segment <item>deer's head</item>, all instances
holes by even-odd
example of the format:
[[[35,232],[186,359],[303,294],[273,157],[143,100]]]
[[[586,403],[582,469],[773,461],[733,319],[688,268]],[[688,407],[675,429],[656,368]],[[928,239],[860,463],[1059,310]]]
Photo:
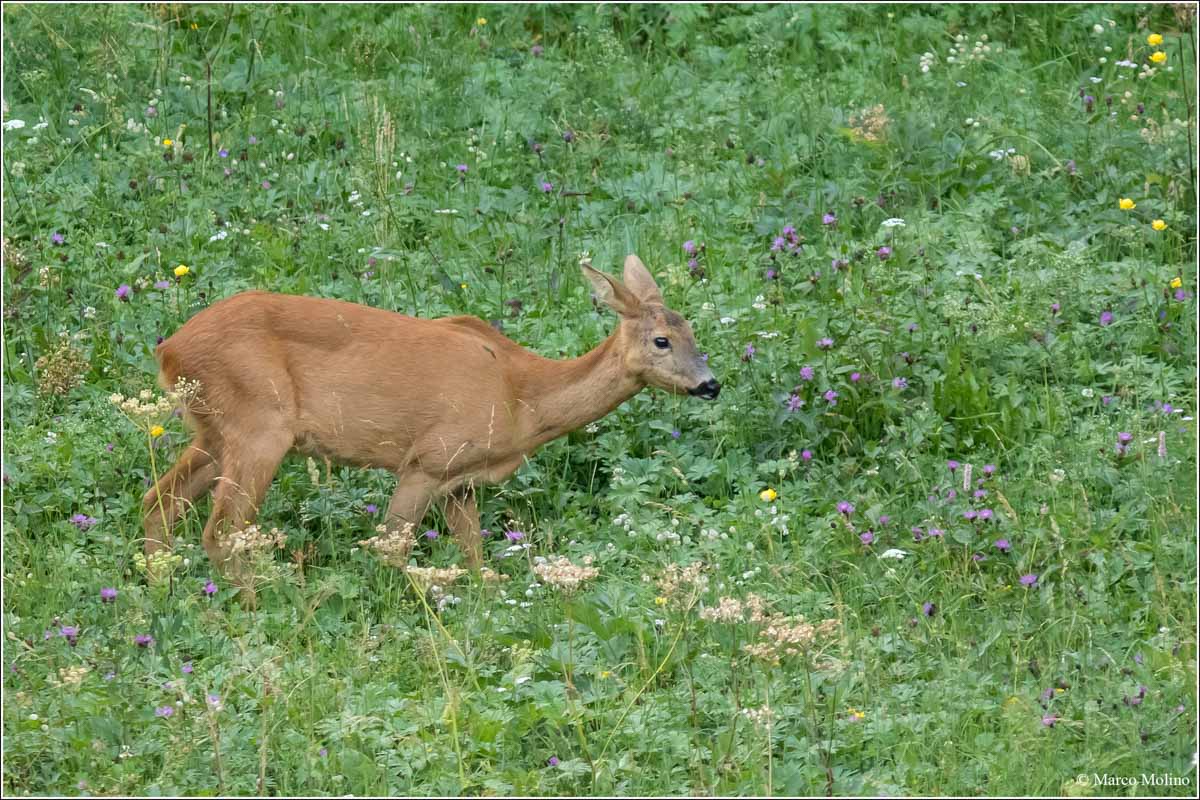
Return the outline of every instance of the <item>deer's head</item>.
[[[616,312],[621,320],[617,335],[626,370],[639,382],[678,394],[684,393],[710,400],[716,399],[721,388],[698,349],[689,323],[682,316],[666,307],[656,282],[638,257],[632,254],[626,257],[622,281],[583,265],[583,272],[592,285],[598,298]]]

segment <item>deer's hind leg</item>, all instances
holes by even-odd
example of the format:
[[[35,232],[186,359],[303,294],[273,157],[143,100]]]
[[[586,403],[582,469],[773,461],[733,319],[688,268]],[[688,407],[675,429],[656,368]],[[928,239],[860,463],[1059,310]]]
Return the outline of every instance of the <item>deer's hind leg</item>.
[[[245,427],[251,432],[236,432],[226,429],[220,464],[221,468],[213,492],[213,510],[203,532],[203,545],[215,568],[238,584],[250,590],[248,596],[252,600],[253,590],[246,583],[247,577],[242,558],[231,551],[228,540],[231,531],[243,529],[253,523],[281,462],[293,445],[293,438],[280,421],[273,425],[268,419]]]
[[[215,453],[202,438],[197,438],[178,460],[145,494],[142,501],[143,525],[145,534],[144,551],[147,557],[171,545],[171,531],[181,515],[211,489],[219,468]]]

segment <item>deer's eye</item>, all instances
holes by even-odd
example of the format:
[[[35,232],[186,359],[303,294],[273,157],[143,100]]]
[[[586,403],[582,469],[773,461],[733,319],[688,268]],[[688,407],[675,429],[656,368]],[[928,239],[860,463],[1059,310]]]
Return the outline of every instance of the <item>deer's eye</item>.
[[[668,339],[664,337],[656,337],[654,340],[654,344],[660,349],[666,349],[670,347],[670,343]]]

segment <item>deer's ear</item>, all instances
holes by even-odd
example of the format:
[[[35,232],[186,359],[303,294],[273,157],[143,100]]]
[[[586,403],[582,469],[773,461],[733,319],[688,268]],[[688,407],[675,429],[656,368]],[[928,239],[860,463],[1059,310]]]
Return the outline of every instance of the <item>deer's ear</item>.
[[[643,302],[664,303],[659,289],[653,277],[638,256],[634,254],[629,254],[626,259],[624,265],[623,279],[626,286]]]
[[[622,283],[609,275],[600,272],[585,264],[582,268],[584,274],[591,284],[598,298],[623,317],[637,317],[640,313],[641,304],[637,297]]]

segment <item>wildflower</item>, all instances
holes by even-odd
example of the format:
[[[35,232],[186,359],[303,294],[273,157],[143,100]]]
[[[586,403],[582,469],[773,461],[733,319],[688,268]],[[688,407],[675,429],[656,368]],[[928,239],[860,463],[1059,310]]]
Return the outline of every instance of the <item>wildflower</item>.
[[[847,709],[847,721],[856,723],[865,719],[865,712],[852,708]]]
[[[978,519],[982,521],[988,521],[992,519],[994,515],[993,509],[988,508],[984,508],[979,511]]]
[[[424,535],[427,539],[432,540],[438,538],[439,534],[436,530],[432,529],[425,531]]]
[[[54,245],[63,245],[65,241],[65,237],[59,232],[55,231],[50,237],[51,241]]]
[[[922,610],[925,616],[930,617],[934,616],[936,614],[937,608],[936,604],[928,601],[923,603]]]
[[[119,592],[115,588],[105,587],[100,590],[100,596],[103,603],[110,603],[114,602]]]
[[[765,502],[772,502],[777,499],[778,495],[776,491],[770,487],[762,491],[759,495],[761,500]]]
[[[92,527],[97,524],[98,520],[89,516],[82,514],[76,514],[71,517],[70,522],[78,528],[81,532],[85,532]]]
[[[1053,728],[1058,720],[1057,716],[1053,714],[1047,714],[1042,717],[1042,722],[1043,726]]]
[[[482,27],[487,25],[487,19],[483,17],[479,17],[476,21],[476,26]]]
[[[671,435],[673,439],[677,439],[681,437],[681,433],[678,429],[673,429],[670,435]]]
[[[1119,432],[1117,437],[1120,444],[1128,444],[1133,438],[1131,433],[1127,432]]]
[[[1153,63],[1157,64],[1161,64],[1167,61],[1167,54],[1162,51],[1156,51],[1150,55],[1149,58]]]
[[[743,361],[749,361],[755,356],[756,350],[752,344],[747,344],[743,353],[742,358]]]
[[[786,406],[789,412],[794,412],[799,410],[804,404],[804,400],[795,394],[791,394],[788,399]]]
[[[1151,224],[1152,229],[1156,231],[1163,231],[1168,227],[1164,220],[1160,219],[1154,219]]]
[[[906,379],[903,377],[899,376],[893,379],[892,385],[894,389],[898,390],[902,390],[906,389],[908,385]]]
[[[468,171],[468,165],[464,164],[458,164],[455,168],[459,174],[466,174]]]
[[[873,532],[869,530],[860,534],[860,540],[864,545],[868,545],[872,544],[875,538]]]
[[[928,536],[932,538],[941,538],[944,534],[944,530],[937,528],[930,528],[928,532]]]
[[[809,449],[804,449],[801,453],[801,459],[805,461],[809,461],[813,458],[813,454]]]
[[[696,243],[692,240],[688,240],[683,243],[682,248],[686,254],[690,256],[695,255],[696,251]]]
[[[504,534],[507,539],[512,542],[516,542],[525,538],[525,534],[518,530],[506,530]]]
[[[1101,313],[1099,320],[1099,324],[1103,327],[1112,324],[1114,316],[1110,310],[1106,310]]]
[[[155,713],[155,717],[166,718],[171,717],[175,712],[174,706],[169,705],[165,705],[156,708]]]
[[[168,138],[164,138],[162,141],[162,146],[165,148],[171,148],[174,144],[173,140]]]
[[[839,396],[837,392],[831,389],[825,392],[823,396],[826,401],[832,406],[835,405],[838,397]]]
[[[997,539],[994,545],[997,549],[1004,553],[1008,553],[1011,548],[1010,542],[1006,539]]]
[[[248,138],[248,144],[252,145],[257,144],[258,141],[256,136],[252,135],[251,134]]]
[[[139,634],[134,637],[134,641],[137,646],[145,648],[150,646],[155,642],[152,636],[148,634]]]
[[[814,367],[806,365],[800,369],[799,373],[802,380],[807,381],[813,380],[815,374]]]
[[[61,637],[65,638],[72,647],[76,645],[79,632],[78,626],[61,626],[59,632]]]
[[[1148,36],[1146,41],[1148,45],[1156,47],[1162,44],[1163,38],[1159,33],[1153,33]]]
[[[271,187],[270,181],[266,180],[264,180],[261,184],[261,188],[265,190],[269,190]]]
[[[150,429],[150,433],[151,437],[156,438],[160,437],[165,433],[165,429],[160,425],[155,425]]]
[[[988,464],[984,466],[983,470],[986,475],[990,476],[994,473],[996,469],[995,465]]]
[[[364,509],[367,514],[373,515],[378,512],[378,507],[374,504],[367,504]]]
[[[220,710],[221,706],[221,702],[219,696],[213,693],[209,693],[206,697],[206,701],[208,705],[216,710]]]
[[[559,765],[559,760],[556,756],[552,756],[547,760],[547,764],[552,767],[555,767]]]
[[[822,218],[822,223],[827,226],[831,226],[836,225],[837,221],[837,217],[832,213],[825,213]]]
[[[839,501],[836,506],[837,511],[842,514],[848,516],[853,513],[855,509],[853,505],[846,501]]]
[[[115,291],[115,295],[117,299],[124,302],[128,302],[132,291],[130,286],[127,284],[121,284]]]
[[[950,460],[946,463],[949,469],[952,473],[958,469],[960,465],[958,461],[954,460]]]
[[[1038,575],[1032,573],[1023,575],[1020,577],[1019,581],[1022,586],[1029,587],[1034,586],[1038,580]]]
[[[880,261],[886,261],[892,256],[892,248],[888,246],[882,246],[875,252]]]
[[[1120,209],[1128,211],[1136,208],[1136,204],[1132,199],[1128,198],[1120,198],[1118,204]]]
[[[827,350],[831,349],[834,345],[834,340],[828,337],[824,337],[815,342],[818,348],[823,350]]]
[[[217,593],[218,589],[214,582],[210,578],[205,584],[202,590],[206,596],[211,597]]]
[[[193,666],[191,661],[183,663],[181,670],[184,674],[193,674]]]
[[[978,517],[978,512],[972,509],[969,509],[963,512],[963,517],[968,521],[973,521]]]
[[[544,50],[543,46],[539,44],[534,44],[530,49],[530,53],[533,57],[537,58],[542,56]]]
[[[573,131],[568,129],[568,130],[563,131],[562,136],[564,142],[569,143],[573,142],[575,138],[575,135]]]
[[[183,264],[179,264],[174,270],[174,274],[177,278],[181,278],[187,275],[190,271],[189,267]]]
[[[552,183],[544,181],[540,183],[540,188],[542,192],[547,194],[552,192],[554,187]]]
[[[589,555],[584,558],[582,566],[574,564],[564,556],[557,556],[541,563],[535,563],[532,569],[539,579],[561,591],[569,593],[575,591],[586,581],[596,577],[600,573],[597,568],[590,566],[594,558]]]
[[[853,372],[849,375],[851,383],[858,383],[861,379],[861,374],[858,372]]]

